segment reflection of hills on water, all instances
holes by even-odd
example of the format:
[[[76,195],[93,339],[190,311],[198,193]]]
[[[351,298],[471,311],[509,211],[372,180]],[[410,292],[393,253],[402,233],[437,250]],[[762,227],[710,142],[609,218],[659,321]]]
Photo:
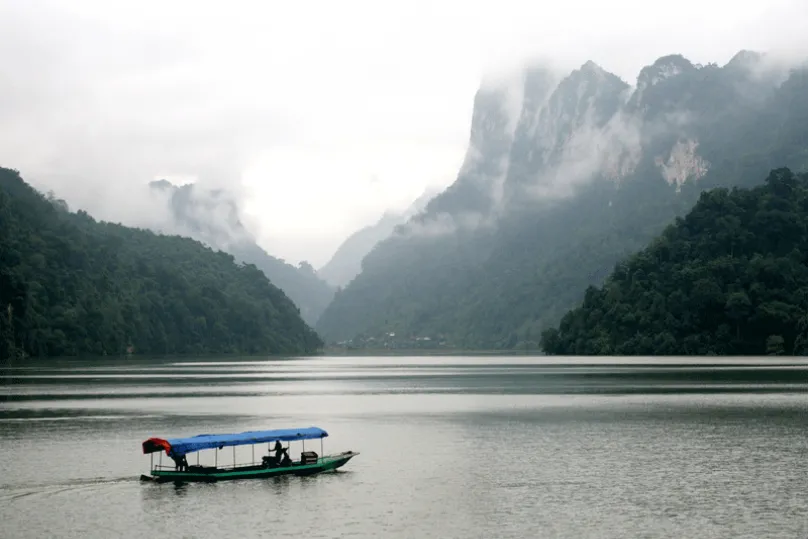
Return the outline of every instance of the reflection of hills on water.
[[[303,360],[182,362],[174,360],[132,366],[109,363],[74,364],[69,368],[6,368],[2,379],[3,401],[10,405],[98,400],[108,402],[132,399],[146,401],[201,397],[269,397],[283,395],[371,395],[421,394],[458,395],[471,394],[502,395],[628,394],[752,392],[808,392],[808,361],[725,359],[714,364],[706,364],[690,359],[669,358],[661,364],[636,359],[630,360],[615,359],[609,364],[603,357],[594,362],[583,358],[571,361],[548,361],[543,358],[453,358],[320,358]]]

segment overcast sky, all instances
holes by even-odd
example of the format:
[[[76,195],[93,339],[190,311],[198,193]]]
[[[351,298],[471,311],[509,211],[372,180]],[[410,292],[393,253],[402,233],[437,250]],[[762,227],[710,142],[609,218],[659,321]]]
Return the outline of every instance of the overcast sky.
[[[642,0],[565,0],[553,3],[503,0],[400,1],[360,0],[259,1],[139,0],[135,2],[107,0],[0,0],[0,165],[16,168],[39,189],[53,189],[75,208],[83,207],[99,218],[147,225],[150,209],[141,193],[143,184],[158,177],[198,177],[200,182],[228,186],[246,199],[251,223],[267,251],[295,263],[306,258],[318,268],[350,232],[375,220],[387,208],[403,208],[430,186],[453,182],[466,148],[473,96],[484,72],[507,70],[528,58],[545,57],[570,70],[591,59],[633,84],[639,69],[662,55],[679,52],[695,62],[726,62],[738,49],[794,50],[806,45],[808,1],[673,0],[667,3]]]

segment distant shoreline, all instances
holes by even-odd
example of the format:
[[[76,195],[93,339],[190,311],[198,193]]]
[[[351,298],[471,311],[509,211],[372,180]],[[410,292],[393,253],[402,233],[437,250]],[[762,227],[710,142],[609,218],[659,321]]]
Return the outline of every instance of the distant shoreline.
[[[34,364],[48,364],[52,366],[98,360],[113,362],[123,361],[133,363],[173,360],[178,362],[219,360],[227,362],[249,359],[257,360],[274,359],[287,359],[345,357],[445,356],[507,356],[548,357],[539,351],[510,350],[438,349],[350,349],[335,347],[329,347],[310,353],[243,354],[237,353],[223,354],[219,353],[153,354],[136,354],[128,355],[122,354],[59,356],[39,356],[19,358],[0,358],[0,367],[15,367],[22,368]]]
[[[403,355],[414,356],[445,356],[480,355],[503,356],[543,356],[547,355],[538,350],[520,350],[464,349],[424,349],[420,348],[404,349],[388,349],[384,348],[372,349],[368,348],[358,349],[350,349],[338,347],[326,347],[320,351],[317,355],[328,356],[399,356]]]

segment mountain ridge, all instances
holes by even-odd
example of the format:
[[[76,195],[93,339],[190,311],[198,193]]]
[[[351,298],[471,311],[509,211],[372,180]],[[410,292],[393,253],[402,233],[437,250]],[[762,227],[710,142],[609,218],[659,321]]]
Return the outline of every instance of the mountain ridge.
[[[805,70],[791,70],[783,83],[782,70],[756,64],[740,71],[738,60],[729,67],[695,65],[680,55],[663,56],[641,71],[634,87],[588,63],[559,80],[547,96],[545,87],[523,88],[522,109],[528,126],[537,113],[525,110],[524,103],[543,103],[535,128],[519,130],[519,121],[508,117],[508,89],[483,87],[477,94],[467,157],[454,183],[364,258],[363,271],[335,297],[315,327],[330,341],[388,335],[440,334],[457,347],[511,348],[525,342],[534,345],[540,330],[552,324],[578,300],[588,284],[599,283],[618,260],[642,247],[672,219],[690,209],[702,190],[723,185],[753,185],[777,166],[803,167],[807,125],[798,121],[808,109]],[[765,76],[748,77],[752,70]]]
[[[362,261],[375,245],[392,234],[398,226],[405,223],[411,217],[423,209],[431,198],[438,192],[434,189],[428,187],[408,208],[400,212],[386,210],[375,223],[361,228],[347,237],[340,245],[332,256],[317,272],[318,276],[333,286],[341,287],[349,283],[361,270]]]

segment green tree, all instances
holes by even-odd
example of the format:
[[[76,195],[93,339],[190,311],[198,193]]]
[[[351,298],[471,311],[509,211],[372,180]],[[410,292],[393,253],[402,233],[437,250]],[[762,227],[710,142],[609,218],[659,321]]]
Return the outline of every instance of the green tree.
[[[772,335],[767,338],[766,343],[766,349],[767,355],[783,355],[785,352],[785,342],[782,336],[778,335]]]
[[[736,338],[740,340],[741,323],[747,318],[752,310],[752,304],[747,294],[743,290],[729,295],[726,304],[726,315],[733,321],[736,331]]]

